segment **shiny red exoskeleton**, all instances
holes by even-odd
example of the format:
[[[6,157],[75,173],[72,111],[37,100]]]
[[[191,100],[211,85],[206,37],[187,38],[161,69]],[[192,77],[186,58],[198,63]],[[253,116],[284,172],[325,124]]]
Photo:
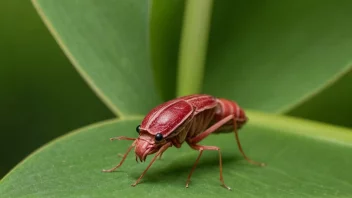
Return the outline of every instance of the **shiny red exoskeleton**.
[[[253,164],[263,166],[266,164],[253,161],[246,156],[243,151],[239,140],[237,130],[241,128],[248,120],[243,110],[233,101],[204,94],[194,94],[177,98],[164,103],[151,110],[136,129],[139,134],[138,138],[131,138],[123,136],[119,137],[111,138],[111,140],[133,140],[132,144],[128,149],[120,163],[112,169],[102,171],[107,172],[111,172],[120,167],[133,147],[135,147],[136,160],[145,161],[148,155],[156,153],[154,157],[142,174],[132,186],[136,186],[156,159],[162,156],[163,152],[172,146],[179,148],[185,141],[192,149],[200,151],[198,157],[189,175],[185,186],[188,187],[191,176],[204,150],[217,150],[219,154],[220,172],[220,181],[225,188],[230,189],[224,182],[222,171],[222,160],[220,148],[213,146],[204,146],[197,144],[212,133],[224,133],[233,131],[235,135],[239,149],[242,154],[247,161]]]

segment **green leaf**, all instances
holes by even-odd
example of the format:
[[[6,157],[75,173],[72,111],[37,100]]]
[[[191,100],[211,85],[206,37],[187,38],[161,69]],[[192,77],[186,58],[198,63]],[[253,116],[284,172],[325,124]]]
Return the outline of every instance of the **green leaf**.
[[[79,127],[101,120],[113,117],[113,115],[97,97],[80,77],[55,42],[37,14],[30,1],[16,0],[0,1],[0,109],[0,154],[1,158],[0,169],[0,179],[12,168],[34,150],[52,139]]]
[[[150,42],[152,63],[154,75],[154,78],[158,87],[159,92],[164,100],[168,100],[173,99],[176,95],[176,83],[178,56],[178,52],[181,32],[180,28],[182,24],[184,4],[184,0],[171,0],[165,1],[161,0],[151,0],[152,4],[150,18]]]
[[[148,40],[148,1],[133,0],[123,1],[97,1],[93,0],[77,1],[37,0],[33,0],[34,5],[55,38],[73,64],[90,86],[115,114],[122,116],[134,114],[144,114],[152,107],[161,101],[157,96],[154,86],[150,64]]]
[[[104,122],[78,130],[45,146],[26,159],[1,181],[0,190],[2,197],[111,197],[220,197],[346,197],[352,193],[352,179],[351,174],[352,154],[352,134],[350,130],[318,123],[314,123],[292,118],[252,112],[248,112],[250,122],[240,130],[240,137],[244,151],[251,158],[257,161],[265,162],[268,166],[260,167],[248,164],[243,158],[238,150],[232,133],[208,136],[201,144],[219,146],[222,152],[224,177],[226,184],[232,187],[232,192],[220,187],[219,174],[218,155],[216,151],[205,151],[191,179],[190,187],[185,190],[185,182],[198,153],[185,145],[180,150],[173,147],[168,149],[161,160],[157,160],[146,174],[141,183],[134,187],[130,186],[140,175],[151,159],[151,155],[147,159],[147,163],[140,164],[136,163],[134,153],[130,154],[123,165],[113,173],[102,173],[102,169],[111,168],[122,159],[116,155],[126,151],[132,141],[118,141],[110,142],[108,138],[122,135],[137,137],[135,126],[140,123],[141,119],[131,120],[114,120]]]
[[[299,103],[305,100],[327,85],[333,79],[351,68],[352,32],[352,27],[349,20],[352,16],[350,9],[352,2],[348,1],[339,2],[331,1],[274,1],[214,1],[212,24],[209,37],[208,53],[204,81],[204,87],[203,92],[226,98],[234,98],[242,107],[271,112],[286,112]]]

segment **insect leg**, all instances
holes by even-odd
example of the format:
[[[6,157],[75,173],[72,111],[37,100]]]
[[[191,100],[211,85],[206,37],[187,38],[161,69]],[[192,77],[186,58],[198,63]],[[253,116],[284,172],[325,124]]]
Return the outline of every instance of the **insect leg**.
[[[116,140],[135,140],[138,138],[132,138],[123,136],[120,136],[116,137],[110,138],[111,141]],[[120,153],[118,153],[119,158],[120,157],[124,157],[124,155]]]
[[[157,153],[155,155],[147,167],[143,172],[139,178],[137,179],[135,183],[130,186],[136,186],[143,177],[147,171],[151,166],[160,154],[161,154],[171,146],[172,144],[173,143],[169,142],[167,143],[161,147]]]
[[[266,164],[261,162],[257,162],[247,157],[244,152],[240,143],[240,142],[239,138],[236,124],[236,120],[234,118],[234,131],[238,147],[240,151],[243,156],[249,163],[261,166],[265,166]]]
[[[163,152],[159,155],[159,158],[160,160],[163,154]]]
[[[231,188],[227,186],[224,182],[222,170],[222,158],[220,148],[213,146],[203,146],[194,144],[190,144],[190,147],[194,149],[199,151],[199,153],[198,158],[197,158],[189,175],[186,183],[186,187],[187,189],[192,175],[192,174],[194,171],[202,154],[203,150],[217,150],[219,154],[219,162],[220,176],[220,180],[223,186],[229,190],[231,190]]]
[[[110,169],[106,170],[105,169],[101,171],[106,172],[113,172],[113,171],[121,166],[125,160],[127,156],[131,150],[135,145],[136,141],[134,141],[128,149],[126,153],[124,154],[123,158],[118,165]]]
[[[243,150],[238,136],[237,127],[236,121],[233,115],[229,115],[216,123],[203,132],[201,133],[197,136],[193,138],[187,140],[187,142],[194,144],[197,144],[213,132],[214,132],[220,127],[229,121],[229,120],[234,119],[234,130],[235,136],[237,143],[238,147],[240,151],[243,156],[249,163],[258,165],[263,166],[265,166],[265,164],[260,162],[255,162],[257,161],[252,160],[246,156]]]
[[[118,136],[120,137],[116,137],[110,138],[111,142],[113,140],[136,140],[136,138],[132,138],[123,136]]]

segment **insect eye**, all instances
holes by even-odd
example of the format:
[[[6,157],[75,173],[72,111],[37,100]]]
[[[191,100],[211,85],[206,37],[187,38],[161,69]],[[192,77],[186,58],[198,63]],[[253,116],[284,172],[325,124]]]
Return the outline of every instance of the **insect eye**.
[[[140,126],[139,124],[136,128],[137,133],[141,132],[140,131]]]
[[[163,135],[161,133],[157,133],[155,136],[155,140],[157,141],[161,141],[163,139]]]

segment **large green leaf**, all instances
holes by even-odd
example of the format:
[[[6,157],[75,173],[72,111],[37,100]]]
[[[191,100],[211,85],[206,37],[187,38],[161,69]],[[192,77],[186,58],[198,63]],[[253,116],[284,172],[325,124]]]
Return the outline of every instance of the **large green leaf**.
[[[151,23],[151,44],[154,63],[154,70],[156,79],[163,95],[165,99],[170,99],[175,89],[173,80],[175,80],[175,73],[178,61],[173,61],[178,54],[175,50],[180,46],[175,44],[175,41],[180,39],[180,34],[182,27],[180,20],[182,18],[183,10],[181,6],[184,4],[184,0],[164,1],[153,0]],[[347,126],[351,126],[349,118],[352,111],[348,108],[350,104],[349,101],[352,96],[349,87],[351,79],[351,73],[343,73],[349,70],[351,71],[352,67],[347,67],[346,71],[339,73],[327,71],[327,78],[321,78],[321,86],[316,87],[312,86],[307,90],[307,95],[294,102],[286,101],[281,112],[310,119],[326,122],[333,124],[339,124]],[[188,65],[185,72],[187,72],[191,75],[198,75],[193,65]],[[219,90],[222,86],[215,83],[216,87],[215,92],[219,92],[223,95],[230,90]],[[191,82],[186,82],[186,91],[193,83],[196,78],[191,78]],[[339,53],[337,48],[336,53],[326,55],[324,52],[324,56],[336,57]],[[198,58],[193,53],[189,53],[189,56],[194,59]],[[316,56],[310,59],[308,58],[304,61],[316,61]],[[270,91],[271,87],[265,87],[264,91]],[[320,10],[321,14],[326,7],[323,6]],[[237,92],[236,86],[230,92]],[[330,113],[322,113],[321,106],[324,106],[324,112]],[[277,56],[277,53],[272,53],[273,58]],[[236,65],[233,65],[232,70],[236,70]],[[338,33],[339,29],[330,31]],[[222,33],[226,33],[227,29],[224,28]],[[300,97],[302,93],[297,93],[297,97]],[[315,74],[309,78],[316,78]],[[330,46],[319,46],[322,47],[330,48]],[[247,60],[242,64],[247,65]],[[238,48],[235,44],[232,48]],[[181,78],[183,82],[187,79]],[[257,105],[254,103],[248,106]],[[337,96],[340,100],[336,101]],[[251,12],[251,9],[245,12]],[[343,40],[345,38],[336,38]],[[222,67],[220,64],[216,67]],[[300,72],[304,69],[297,71],[295,72]],[[249,14],[250,15],[255,15],[255,13]],[[281,14],[287,15],[285,12]],[[266,22],[270,25],[270,21]],[[247,74],[251,75],[251,71]],[[219,83],[223,83],[222,79]],[[312,32],[309,29],[308,33]],[[278,18],[274,20],[279,20],[279,16]],[[306,31],[304,28],[302,32]],[[316,20],[320,20],[318,17]],[[234,36],[238,36],[236,33]],[[190,89],[196,89],[195,87]]]
[[[100,1],[92,0],[76,1],[66,0],[62,1],[52,0],[33,0],[34,4],[50,30],[73,64],[92,88],[115,113],[121,116],[133,114],[144,114],[152,107],[157,104],[160,100],[155,93],[154,84],[150,64],[148,40],[148,1],[133,0],[123,1],[116,1],[110,0]]]
[[[248,164],[241,156],[237,148],[233,134],[211,135],[201,143],[205,145],[219,146],[222,152],[224,177],[226,184],[232,187],[232,192],[220,187],[218,160],[218,155],[216,151],[205,151],[193,175],[189,188],[185,190],[185,182],[188,174],[198,154],[185,145],[180,149],[171,148],[165,152],[162,159],[155,162],[140,184],[135,187],[130,186],[139,176],[146,167],[152,156],[147,157],[147,163],[141,164],[136,163],[134,153],[130,154],[122,167],[113,173],[104,173],[100,171],[115,165],[122,159],[116,154],[124,153],[131,142],[127,141],[120,141],[110,142],[108,138],[120,135],[136,137],[135,127],[142,120],[114,120],[101,123],[76,131],[45,146],[26,159],[1,181],[0,190],[2,197],[110,197],[212,197],[216,196],[229,197],[346,197],[352,193],[352,173],[350,168],[352,164],[352,133],[346,129],[278,116],[249,112],[250,122],[240,132],[240,138],[245,152],[253,159],[267,163],[267,167],[259,167]]]
[[[327,81],[339,74],[348,70],[352,61],[351,55],[352,45],[352,27],[350,23],[352,13],[349,9],[352,5],[351,1],[308,1],[303,0],[297,1],[262,1],[252,0],[250,1],[214,1],[214,6],[207,61],[204,83],[204,92],[213,94],[218,96],[236,99],[243,107],[272,112],[282,112],[305,99],[317,90],[326,85]]]
[[[220,96],[234,98],[246,107],[262,109],[267,111],[286,112],[306,101],[315,94],[321,91],[351,68],[349,50],[352,39],[351,35],[352,29],[347,24],[351,15],[348,9],[350,2],[339,3],[333,2],[312,1],[307,5],[306,1],[294,2],[280,2],[272,1],[266,2],[265,10],[261,1],[214,1],[214,10],[212,14],[210,37],[210,41],[206,63],[206,75],[204,80],[205,86],[202,91]],[[172,60],[176,55],[174,41],[179,39],[181,30],[180,16],[175,13],[184,14],[179,5],[184,3],[184,0],[172,1],[158,1],[153,1],[152,13],[156,16],[151,18],[152,29],[151,34],[159,38],[151,41],[153,55],[158,58],[155,63],[159,62],[154,68],[159,85],[166,88],[161,91],[167,96],[174,85],[170,80],[175,78],[170,76],[176,69],[177,63]],[[202,69],[199,65],[185,65],[183,70],[190,78],[180,77],[183,92],[194,93],[188,90],[198,90],[197,86],[202,78],[198,77]],[[190,62],[202,58],[195,55],[196,51],[205,49],[197,49],[187,54]],[[195,6],[195,18],[207,13],[203,11],[196,15],[199,8]],[[169,60],[166,68],[159,63]],[[196,40],[199,36],[193,32],[194,37],[191,41]],[[171,28],[160,22],[168,21]],[[193,19],[185,19],[184,24]]]
[[[84,81],[80,77],[55,42],[37,14],[30,1],[15,0],[0,1],[0,119],[0,178],[35,149],[54,138],[74,129],[96,121],[104,120],[114,116],[94,94]]]

